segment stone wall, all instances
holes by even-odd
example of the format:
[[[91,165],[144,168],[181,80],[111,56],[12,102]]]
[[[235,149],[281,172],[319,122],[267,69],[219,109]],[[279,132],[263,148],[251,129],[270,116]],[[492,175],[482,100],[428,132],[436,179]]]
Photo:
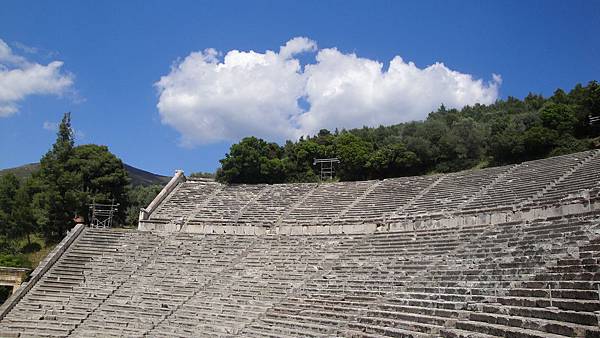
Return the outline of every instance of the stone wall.
[[[477,225],[496,224],[517,221],[528,221],[586,213],[600,210],[600,198],[586,200],[586,199],[577,198],[559,203],[554,203],[524,208],[511,208],[480,210],[475,210],[467,212],[460,212],[453,214],[440,214],[424,215],[417,217],[406,216],[389,220],[390,221],[380,227],[381,231],[399,231],[446,228]]]

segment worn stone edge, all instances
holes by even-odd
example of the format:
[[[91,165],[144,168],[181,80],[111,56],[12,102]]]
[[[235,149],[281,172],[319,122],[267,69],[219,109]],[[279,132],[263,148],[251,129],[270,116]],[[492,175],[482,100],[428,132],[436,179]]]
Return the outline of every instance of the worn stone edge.
[[[150,203],[147,207],[140,210],[139,217],[139,221],[147,220],[149,216],[166,198],[178,185],[181,182],[185,182],[186,178],[182,170],[176,170],[174,175],[161,191]]]
[[[58,260],[74,241],[82,232],[85,227],[85,224],[78,224],[70,231],[68,233],[63,239],[42,261],[32,273],[28,281],[21,284],[21,285],[0,307],[0,322],[14,307],[39,280]]]

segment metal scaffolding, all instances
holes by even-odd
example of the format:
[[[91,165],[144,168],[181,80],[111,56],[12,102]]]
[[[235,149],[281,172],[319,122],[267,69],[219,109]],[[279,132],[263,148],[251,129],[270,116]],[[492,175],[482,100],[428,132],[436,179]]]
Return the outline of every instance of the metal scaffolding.
[[[320,164],[320,176],[321,180],[325,180],[329,179],[330,180],[334,177],[335,171],[334,164],[336,163],[340,163],[340,160],[337,158],[325,158],[319,159],[315,158],[313,162],[313,166],[314,165]]]
[[[119,203],[114,204],[114,198],[110,204],[105,204],[95,203],[95,199],[89,206],[91,217],[90,227],[98,228],[108,228],[112,227],[113,217],[118,210]]]

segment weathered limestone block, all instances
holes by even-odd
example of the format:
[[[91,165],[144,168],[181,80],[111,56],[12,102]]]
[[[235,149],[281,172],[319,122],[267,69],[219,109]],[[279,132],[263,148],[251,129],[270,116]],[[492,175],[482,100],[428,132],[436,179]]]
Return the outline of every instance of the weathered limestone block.
[[[205,233],[203,224],[191,223],[189,224],[187,224],[185,228],[185,231],[191,233]]]
[[[254,229],[254,235],[262,235],[266,234],[269,229],[270,228],[255,226]]]
[[[292,230],[290,226],[285,225],[281,225],[276,228],[277,234],[286,235],[290,235]]]
[[[343,232],[343,226],[341,225],[332,225],[328,227],[329,229],[329,234],[342,234]]]
[[[238,235],[243,235],[245,233],[245,229],[244,228],[248,226],[246,225],[239,225],[241,226],[237,226],[233,227],[233,234]]]

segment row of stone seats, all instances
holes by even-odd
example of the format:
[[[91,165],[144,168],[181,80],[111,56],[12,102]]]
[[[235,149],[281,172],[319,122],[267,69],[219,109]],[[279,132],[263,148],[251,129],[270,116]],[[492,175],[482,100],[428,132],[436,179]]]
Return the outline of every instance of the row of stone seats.
[[[416,335],[421,324],[409,321],[397,322],[395,328],[389,326],[384,330],[382,325],[369,321],[368,311],[376,306],[384,295],[411,284],[414,278],[430,266],[455,249],[464,241],[482,231],[483,227],[466,227],[462,229],[389,233],[365,235],[351,243],[347,253],[339,258],[326,274],[317,279],[309,280],[293,296],[278,304],[257,321],[246,328],[242,335],[255,336],[359,336],[365,332],[382,335],[396,335],[407,334]]]
[[[253,185],[241,184],[239,185],[222,185],[220,190],[204,203],[199,202],[194,212],[188,217],[198,222],[208,221],[230,223],[236,220],[243,208],[251,202],[265,190],[269,188],[267,185]]]
[[[305,198],[299,205],[295,205],[285,216],[282,221],[285,224],[320,224],[324,225],[332,223],[344,209],[349,207],[373,185],[377,182],[375,181],[360,181],[356,182],[339,182],[327,184],[321,184],[315,189],[310,192],[310,195]]]
[[[413,303],[405,310],[432,316],[437,313],[451,320],[451,326],[483,333],[504,336],[553,336],[560,334],[571,336],[584,336],[588,334],[597,334],[597,318],[593,312],[574,312],[570,309],[527,308],[521,303],[537,296],[538,305],[548,300],[547,291],[538,280],[540,275],[552,267],[547,267],[561,257],[569,257],[569,248],[576,248],[583,241],[590,240],[582,229],[590,223],[572,221],[527,225],[516,223],[494,227],[452,254],[445,260],[428,269],[422,281],[416,281],[400,293],[396,293],[390,300],[404,304],[412,300],[431,302],[426,307]],[[594,283],[574,282],[580,287],[592,288],[592,292],[566,289],[558,290],[558,285],[554,286],[554,298],[579,296],[597,299],[597,293],[593,291]],[[563,299],[568,304],[582,305],[580,300]],[[562,283],[560,287],[572,288],[573,284]],[[579,311],[587,309],[574,307]],[[443,311],[435,310],[442,307]]]
[[[156,223],[168,223],[179,219],[181,223],[221,225],[250,225],[259,223],[263,225],[284,224],[319,224],[361,222],[368,220],[381,220],[396,213],[412,215],[422,213],[453,211],[514,206],[535,197],[534,204],[550,202],[591,187],[598,179],[599,151],[590,151],[523,163],[519,165],[466,171],[444,175],[393,178],[380,181],[348,182],[309,184],[251,185],[223,185],[207,179],[191,179],[179,185],[149,218]]]
[[[202,235],[192,236],[184,234],[166,237],[154,258],[150,261],[117,290],[72,333],[76,336],[88,336],[98,332],[104,335],[113,334],[117,336],[141,336],[147,334],[207,285],[240,255],[249,246],[257,239],[250,236],[224,236]]]
[[[600,279],[600,247],[598,214],[528,223],[513,222],[498,225],[354,235],[250,236],[232,235],[170,234],[161,238],[150,233],[87,229],[52,268],[0,323],[0,337],[15,334],[68,336],[288,336],[416,336],[439,335],[463,337],[474,334],[486,334],[523,337],[592,336],[600,333],[594,311],[600,310],[597,287]],[[547,308],[550,301],[548,286],[552,286],[553,308]]]
[[[598,218],[579,220],[575,218],[530,224],[510,223],[484,229],[449,229],[448,233],[433,233],[431,237],[417,232],[412,242],[404,233],[388,234],[399,237],[386,245],[385,235],[374,235],[353,248],[333,266],[331,272],[318,279],[309,281],[295,295],[276,305],[257,321],[253,322],[243,333],[249,336],[321,336],[325,335],[360,336],[365,335],[398,336],[442,335],[452,337],[470,337],[477,334],[484,335],[525,337],[592,336],[600,334],[596,313],[600,306],[597,289],[600,272],[598,239],[592,240],[586,228],[594,224],[598,227]],[[548,285],[552,285],[553,308],[548,309],[549,295]],[[571,258],[578,254],[580,258]]]
[[[357,203],[350,208],[342,217],[342,222],[348,219],[382,219],[384,215],[391,214],[397,211],[441,177],[438,175],[427,176],[405,177],[386,179],[372,189],[370,193]]]
[[[188,178],[188,180],[179,184],[175,189],[158,207],[151,215],[152,219],[165,220],[173,220],[182,217],[189,217],[191,213],[193,213],[197,206],[210,196],[213,191],[221,187],[222,186],[213,180],[207,179],[198,179]]]
[[[466,210],[470,209],[491,208],[516,205],[521,202],[534,197],[539,192],[552,183],[559,179],[569,171],[577,166],[589,156],[593,156],[593,152],[583,152],[522,163],[512,170],[509,175],[504,177],[493,185],[487,192],[477,197],[462,208]]]
[[[343,236],[314,235],[316,236],[264,236],[250,247],[231,265],[220,273],[211,283],[200,290],[183,305],[175,311],[150,333],[151,336],[169,336],[173,334],[184,336],[206,336],[231,335],[239,333],[243,328],[276,303],[282,301],[295,288],[311,277],[322,272],[323,267],[335,260],[345,251],[344,244],[354,239],[350,236]]]
[[[259,223],[268,224],[275,224],[278,220],[286,211],[290,210],[317,186],[317,184],[303,184],[279,184],[269,186],[268,192],[260,196],[243,211],[237,221],[240,224],[250,225]]]
[[[600,151],[596,151],[587,162],[585,162],[570,175],[567,176],[562,180],[542,194],[533,199],[533,201],[528,205],[533,205],[553,202],[557,202],[564,198],[579,194],[583,191],[592,189],[600,183]]]
[[[452,255],[445,264],[439,264],[429,271],[423,286],[407,290],[432,294],[439,293],[443,300],[462,301],[468,306],[460,308],[466,310],[456,323],[457,328],[502,336],[525,334],[541,336],[565,335],[570,336],[584,336],[588,334],[598,334],[598,320],[592,311],[599,308],[597,283],[579,280],[581,276],[568,273],[581,269],[589,269],[587,278],[600,277],[597,261],[587,265],[569,265],[576,262],[572,258],[590,242],[586,227],[591,226],[592,222],[573,219],[529,224],[509,223],[494,228]],[[552,288],[555,309],[548,309],[550,292],[548,287]],[[565,282],[560,282],[561,278],[567,278]],[[468,305],[467,300],[474,302]]]
[[[477,170],[470,170],[444,175],[442,180],[432,189],[414,201],[410,206],[403,208],[402,213],[412,214],[426,212],[441,212],[458,209],[460,205],[466,202],[473,196],[496,180],[501,175],[507,172],[512,166],[503,166]]]
[[[87,228],[62,256],[0,323],[0,336],[5,337],[14,334],[37,336],[65,336],[71,334],[101,304],[120,286],[131,279],[131,275],[153,254],[160,241],[158,237],[149,233],[117,231],[113,231],[109,234],[102,230],[98,230]]]

